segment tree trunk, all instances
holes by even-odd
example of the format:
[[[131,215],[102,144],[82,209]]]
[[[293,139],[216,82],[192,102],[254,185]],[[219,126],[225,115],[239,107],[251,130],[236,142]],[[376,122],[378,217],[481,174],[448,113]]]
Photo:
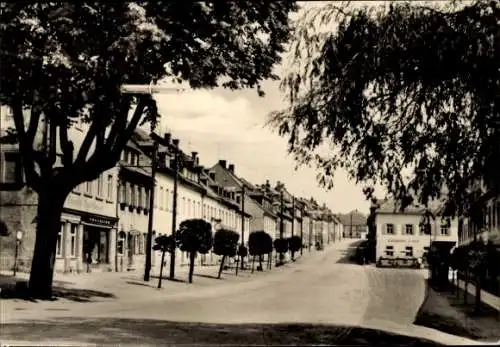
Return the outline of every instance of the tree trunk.
[[[260,270],[258,271],[263,271],[262,260],[263,262],[263,256],[261,253],[259,256],[259,268]]]
[[[254,273],[254,269],[255,259],[255,255],[253,255],[252,258],[252,273]]]
[[[223,255],[222,258],[218,274],[218,279],[222,278],[221,277],[221,276],[223,269],[226,257],[226,255]]]
[[[481,277],[478,269],[476,274],[475,293],[475,309],[476,313],[479,313],[481,308]]]
[[[468,268],[465,272],[465,278],[464,289],[463,298],[465,305],[467,302],[468,288],[469,276],[469,272]]]
[[[162,277],[164,264],[165,254],[167,252],[163,251],[162,250],[162,255],[161,259],[160,270],[159,277],[158,288],[161,288],[162,281]]]
[[[295,257],[295,251],[291,251],[291,260],[294,261],[295,261],[294,255]]]
[[[61,231],[61,216],[66,195],[59,192],[48,190],[39,194],[38,199],[37,216],[36,237],[34,250],[29,281],[29,291],[31,296],[42,299],[47,299],[52,297],[52,287],[56,254],[57,240],[58,233]]]
[[[190,252],[189,255],[190,259],[189,270],[189,283],[191,283],[193,282],[194,264],[196,256],[196,252]]]

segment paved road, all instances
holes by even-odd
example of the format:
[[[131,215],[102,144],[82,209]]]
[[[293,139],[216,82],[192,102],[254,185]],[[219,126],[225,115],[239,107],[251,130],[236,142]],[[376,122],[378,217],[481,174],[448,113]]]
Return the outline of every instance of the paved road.
[[[136,301],[112,306],[103,306],[79,312],[75,311],[57,313],[43,322],[22,324],[5,324],[1,334],[8,339],[24,338],[32,341],[61,338],[63,343],[76,339],[80,342],[108,343],[145,343],[156,344],[165,343],[168,336],[174,343],[208,341],[211,337],[206,337],[201,329],[207,329],[206,324],[200,327],[199,323],[222,324],[211,328],[211,332],[217,331],[222,336],[212,342],[253,343],[275,343],[261,327],[238,328],[238,333],[254,328],[254,338],[247,340],[249,335],[235,335],[234,330],[227,330],[229,325],[252,323],[266,324],[273,323],[299,324],[304,323],[343,326],[339,329],[329,328],[328,333],[337,336],[333,340],[325,338],[328,343],[351,340],[345,338],[357,327],[373,328],[411,336],[425,337],[441,343],[466,344],[471,341],[425,328],[411,325],[424,298],[425,293],[423,272],[416,270],[392,269],[378,269],[372,266],[360,266],[346,261],[354,247],[344,242],[272,274],[249,282],[211,287],[204,291],[180,293],[159,299],[140,298]],[[295,330],[313,336],[317,344],[318,331],[308,332],[294,324]],[[198,336],[198,340],[189,340],[191,333]],[[293,340],[283,340],[283,343],[293,343]],[[184,322],[181,326],[171,322]],[[294,335],[288,331],[287,338]],[[125,321],[126,317],[134,320]]]

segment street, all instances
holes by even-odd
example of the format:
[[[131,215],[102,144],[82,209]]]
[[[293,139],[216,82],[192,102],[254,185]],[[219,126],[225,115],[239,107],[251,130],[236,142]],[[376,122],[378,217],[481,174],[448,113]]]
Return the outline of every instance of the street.
[[[392,269],[379,269],[370,265],[362,266],[349,263],[348,258],[353,249],[348,240],[327,248],[322,252],[304,253],[303,259],[279,269],[275,269],[263,276],[255,274],[255,280],[213,286],[197,291],[187,291],[161,297],[139,297],[135,300],[110,304],[85,304],[65,310],[61,309],[38,319],[34,314],[17,321],[7,322],[2,327],[2,336],[4,340],[43,341],[47,343],[142,344],[158,345],[168,343],[233,343],[242,344],[327,343],[342,344],[384,341],[392,343],[380,330],[392,333],[429,339],[443,344],[469,344],[468,340],[412,324],[425,295],[424,272],[420,270]],[[377,329],[377,332],[360,332],[356,327]],[[419,342],[415,339],[397,343],[410,344]],[[8,317],[9,321],[16,318]]]

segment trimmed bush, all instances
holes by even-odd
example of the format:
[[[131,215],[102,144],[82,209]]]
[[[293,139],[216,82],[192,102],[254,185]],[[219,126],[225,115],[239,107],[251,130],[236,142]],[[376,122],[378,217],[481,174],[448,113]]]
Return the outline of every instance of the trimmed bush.
[[[238,244],[239,238],[239,234],[233,231],[229,230],[221,229],[216,232],[214,236],[213,249],[213,253],[222,257],[218,275],[218,278],[220,278],[224,265],[226,257],[235,257],[237,253]]]
[[[189,269],[189,283],[192,283],[193,277],[195,259],[198,253],[205,254],[211,250],[213,243],[213,237],[211,224],[201,219],[190,219],[184,221],[180,224],[180,228],[178,232],[178,239],[177,241],[181,250],[189,253],[190,260]]]

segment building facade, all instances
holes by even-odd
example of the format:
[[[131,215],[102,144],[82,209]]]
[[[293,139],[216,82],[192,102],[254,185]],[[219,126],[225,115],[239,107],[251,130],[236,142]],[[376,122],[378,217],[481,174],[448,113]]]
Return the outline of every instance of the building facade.
[[[434,219],[430,221],[431,235],[425,234],[425,225],[423,222],[425,208],[421,206],[410,206],[403,211],[401,211],[396,203],[390,199],[386,199],[380,203],[375,215],[375,221],[377,233],[376,256],[377,261],[386,259],[421,260],[426,252],[433,246],[445,245],[449,250],[458,243],[458,220],[439,216],[439,207],[435,204],[431,209],[437,215]]]
[[[65,201],[61,219],[61,225],[57,238],[55,272],[114,271],[116,265],[114,253],[117,229],[116,192],[117,170],[114,168],[100,174],[98,178],[75,187]],[[18,255],[16,262],[19,270],[29,270],[34,250],[38,199],[37,194],[26,185],[17,144],[3,135],[1,150],[2,161],[0,195],[1,193],[0,218],[10,231],[7,236],[0,237],[1,259],[2,269],[13,269],[15,246],[18,242]],[[86,135],[87,125],[78,121],[68,129],[68,137],[73,141],[75,157]],[[2,129],[11,127],[14,120],[4,115]],[[41,133],[35,137],[35,146],[41,149],[43,137]],[[54,166],[60,165],[61,151],[56,147],[56,161]],[[21,240],[16,241],[18,231],[22,232]],[[45,121],[42,116],[42,127]],[[92,153],[93,147],[88,150]]]
[[[367,220],[367,216],[357,210],[355,210],[345,214],[337,214],[337,217],[341,222],[343,226],[343,237],[349,238],[353,238],[357,239],[364,238],[368,231]]]

